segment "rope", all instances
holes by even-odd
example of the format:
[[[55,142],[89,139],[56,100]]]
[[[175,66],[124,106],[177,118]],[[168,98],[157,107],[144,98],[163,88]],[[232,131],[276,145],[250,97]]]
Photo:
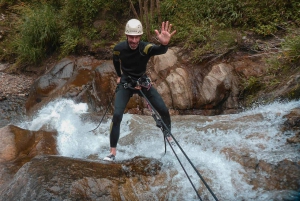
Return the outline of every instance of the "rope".
[[[215,195],[212,191],[209,186],[201,175],[192,162],[186,154],[185,152],[179,144],[178,142],[172,134],[166,125],[163,121],[164,120],[160,119],[161,122],[164,127],[168,132],[171,137],[172,137],[176,144],[180,149],[181,151],[184,155],[197,174],[204,184],[216,201],[218,201],[217,197]],[[189,180],[198,196],[201,201],[201,198],[195,188],[193,184],[185,170],[181,162],[177,156],[177,155],[174,150],[169,141],[167,140],[169,144],[172,149],[172,150],[179,162]],[[139,90],[142,95],[145,99],[151,108],[154,113],[159,117],[159,115],[152,105],[151,104],[145,95],[142,91],[141,89]],[[130,88],[133,89],[135,88]]]
[[[99,127],[107,113],[110,106],[112,102],[112,101],[114,98],[115,92],[114,94],[111,100],[110,100],[105,112],[100,121],[96,128],[93,128],[95,129],[88,131],[90,132],[94,131]]]

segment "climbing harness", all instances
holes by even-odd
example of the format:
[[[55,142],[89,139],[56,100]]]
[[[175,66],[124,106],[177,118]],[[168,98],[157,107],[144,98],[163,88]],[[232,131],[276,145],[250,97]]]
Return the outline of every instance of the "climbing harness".
[[[151,80],[148,76],[144,75],[137,79],[134,79],[130,76],[127,77],[127,81],[129,82],[124,83],[123,86],[126,90],[127,88],[131,89],[135,89],[136,91],[135,87],[138,86],[145,88],[148,90],[151,88],[152,84],[151,85]]]
[[[138,85],[139,86],[143,86],[141,87],[147,88],[148,91],[150,89],[152,85],[151,84],[151,80],[148,76],[144,75],[135,81],[134,80],[134,79],[129,76],[128,77],[127,79],[129,82],[123,84],[123,86],[125,89],[128,88],[133,88]],[[109,102],[109,103],[106,108],[106,110],[99,123],[95,129],[88,131],[91,132],[92,132],[96,130],[101,124],[103,120],[107,113],[110,106],[111,105],[115,95],[115,92],[114,94]]]
[[[210,188],[204,179],[184,151],[178,142],[172,134],[169,129],[163,121],[158,113],[151,104],[150,102],[142,91],[142,89],[137,89],[133,87],[135,87],[140,86],[149,90],[150,89],[149,85],[146,81],[145,83],[147,83],[143,85],[139,84],[144,82],[139,82],[137,79],[136,83],[132,82],[128,84],[124,85],[124,89],[126,85],[126,87],[133,90],[139,90],[139,91],[142,96],[146,101],[148,107],[152,113],[152,117],[153,117],[156,123],[156,126],[162,130],[164,136],[165,150],[165,154],[166,152],[166,142],[168,142],[168,143],[176,157],[186,175],[199,199],[202,200],[198,192],[190,178],[179,158],[170,142],[167,138],[172,136],[172,138],[181,151],[201,180],[216,201],[218,201],[217,197],[215,195]],[[151,85],[151,81],[150,79],[150,83]]]

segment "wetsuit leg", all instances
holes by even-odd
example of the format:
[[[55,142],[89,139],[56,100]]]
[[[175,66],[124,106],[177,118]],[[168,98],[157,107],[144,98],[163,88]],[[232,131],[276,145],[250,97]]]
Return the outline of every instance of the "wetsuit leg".
[[[154,108],[159,114],[161,117],[163,121],[166,125],[168,128],[170,132],[171,130],[171,120],[168,108],[166,106],[161,96],[154,87],[152,87],[148,90],[144,88],[143,87],[142,91],[145,95],[151,104]]]
[[[111,123],[110,140],[110,147],[116,148],[119,138],[120,134],[120,126],[123,116],[126,106],[132,94],[131,90],[127,89],[124,89],[124,88],[120,83],[117,87],[116,91],[116,95],[114,105],[114,111],[113,118]]]

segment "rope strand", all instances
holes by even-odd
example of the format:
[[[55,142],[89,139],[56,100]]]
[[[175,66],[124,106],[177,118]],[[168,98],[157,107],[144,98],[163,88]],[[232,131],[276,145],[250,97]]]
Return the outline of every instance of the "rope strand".
[[[99,127],[107,113],[109,108],[112,103],[112,101],[114,98],[115,92],[114,94],[111,100],[110,100],[105,112],[100,121],[96,128],[93,128],[95,129],[88,131],[90,132],[94,131]]]
[[[172,137],[176,144],[180,149],[181,151],[184,155],[199,177],[209,191],[216,201],[218,201],[217,197],[215,195],[210,188],[204,179],[196,168],[192,162],[186,154],[185,152],[179,144],[178,142],[172,134],[166,125],[163,121],[163,120],[159,118],[162,124],[163,127],[164,125],[164,129],[166,129],[171,137]],[[145,95],[142,91],[141,89],[139,90],[142,95],[145,99],[151,108],[154,113],[159,117],[159,115],[152,105],[151,104]],[[167,140],[169,144],[173,151],[186,174],[192,185],[194,187],[194,186],[191,181],[185,170],[182,165],[181,162],[177,156],[177,155],[174,150],[169,141]],[[201,201],[201,199],[198,193],[195,188],[194,188],[199,198]],[[133,89],[135,88],[130,88]]]

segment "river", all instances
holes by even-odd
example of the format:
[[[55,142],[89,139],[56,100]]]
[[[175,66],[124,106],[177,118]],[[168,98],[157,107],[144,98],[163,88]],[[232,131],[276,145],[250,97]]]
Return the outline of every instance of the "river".
[[[242,153],[257,160],[262,160],[275,165],[285,159],[295,162],[300,161],[300,144],[287,144],[286,139],[296,135],[293,131],[281,132],[281,127],[284,122],[284,115],[288,114],[292,109],[300,107],[300,101],[292,101],[290,102],[276,102],[268,105],[258,106],[244,111],[238,114],[211,116],[190,115],[186,116],[172,116],[172,133],[190,160],[207,180],[208,185],[220,200],[300,200],[300,192],[289,190],[276,190],[268,191],[261,188],[254,188],[247,180],[252,173],[225,152],[229,149],[238,153]],[[96,131],[90,132],[100,123],[88,120],[89,113],[87,104],[81,103],[77,104],[70,100],[62,99],[50,103],[39,111],[35,117],[18,125],[23,128],[31,130],[38,130],[42,128],[54,129],[58,131],[57,144],[59,152],[62,156],[78,158],[88,158],[92,156],[101,159],[108,154],[109,146],[109,133],[110,121],[103,121]],[[172,150],[168,146],[166,155],[164,155],[164,144],[161,131],[156,126],[151,116],[145,116],[125,114],[121,126],[121,134],[118,146],[117,160],[129,159],[138,156],[156,158],[163,162],[162,171],[167,173],[170,179],[164,184],[174,186],[174,188],[168,188],[169,200],[198,200],[197,196]],[[186,159],[177,145],[174,149],[192,181],[197,189],[201,189],[200,196],[206,200],[214,200]],[[154,186],[151,190],[153,193],[164,188]],[[175,176],[173,170],[177,170]]]

